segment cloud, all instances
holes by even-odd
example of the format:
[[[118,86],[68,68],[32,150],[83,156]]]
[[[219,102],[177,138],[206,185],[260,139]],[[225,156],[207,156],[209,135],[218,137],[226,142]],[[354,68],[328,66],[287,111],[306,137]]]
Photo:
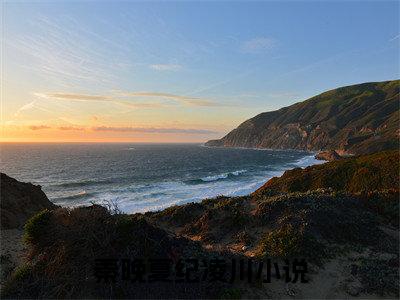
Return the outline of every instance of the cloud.
[[[24,105],[18,109],[17,113],[21,112],[22,111],[31,109],[35,106],[36,100],[35,100],[31,101],[31,102]]]
[[[215,131],[206,129],[194,129],[188,128],[190,129],[178,128],[168,128],[146,127],[122,127],[104,126],[90,127],[68,126],[63,126],[53,127],[46,125],[31,125],[28,129],[35,130],[40,130],[53,129],[65,131],[79,131],[90,130],[98,132],[122,132],[145,133],[175,134],[215,134],[220,133]]]
[[[29,129],[34,130],[38,130],[51,129],[51,127],[46,125],[33,125],[29,126]]]
[[[395,36],[388,41],[391,42],[395,40],[400,38],[400,34],[396,36]]]
[[[207,99],[167,93],[157,92],[120,92],[114,95],[94,95],[86,94],[64,93],[34,93],[34,95],[41,98],[57,100],[89,102],[90,101],[114,103],[115,104],[137,108],[157,108],[164,107],[167,105],[157,102],[131,102],[118,99],[120,98],[153,98],[170,99],[185,105],[207,107],[224,106]]]
[[[191,129],[169,128],[154,128],[132,127],[114,127],[104,126],[100,126],[98,127],[92,127],[92,130],[97,131],[103,131],[122,132],[126,132],[147,133],[170,133],[197,134],[214,134],[218,132],[216,132],[211,130],[201,129]]]
[[[151,69],[159,71],[177,71],[183,68],[182,67],[182,66],[178,64],[153,64],[149,66]]]
[[[56,93],[50,93],[48,94],[38,94],[40,95],[44,95],[49,98],[54,98],[72,100],[95,101],[108,101],[113,99],[107,96],[97,95],[77,94]]]
[[[24,105],[18,109],[14,115],[16,117],[20,116],[20,115],[22,112],[34,109],[44,112],[48,113],[53,114],[54,112],[46,108],[44,108],[40,106],[39,107],[36,100],[31,101],[31,102]]]
[[[130,92],[126,93],[122,93],[121,95],[128,97],[149,97],[164,98],[173,100],[186,104],[194,106],[219,106],[218,104],[206,99],[195,97],[185,96],[166,93],[154,92]]]
[[[81,131],[86,129],[82,127],[70,126],[61,126],[56,128],[59,130],[68,131],[68,130]]]
[[[241,47],[241,51],[247,53],[260,53],[268,51],[276,47],[276,42],[275,40],[271,38],[262,37],[258,37],[246,41],[242,43]]]
[[[101,95],[80,94],[70,93],[33,93],[36,97],[48,99],[53,100],[70,101],[89,102],[104,102],[111,103],[119,105],[126,106],[133,108],[154,108],[164,106],[160,103],[136,103],[125,101],[119,100],[113,96]]]

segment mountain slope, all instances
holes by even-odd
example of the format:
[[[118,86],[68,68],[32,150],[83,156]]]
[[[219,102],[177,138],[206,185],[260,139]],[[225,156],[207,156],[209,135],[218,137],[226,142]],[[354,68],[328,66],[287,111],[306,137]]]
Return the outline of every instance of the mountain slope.
[[[343,87],[328,91],[304,101],[275,111],[262,113],[244,122],[221,139],[208,141],[206,146],[287,149],[316,150],[334,149],[350,153],[361,154],[390,149],[396,149],[399,145],[399,80],[367,83]]]

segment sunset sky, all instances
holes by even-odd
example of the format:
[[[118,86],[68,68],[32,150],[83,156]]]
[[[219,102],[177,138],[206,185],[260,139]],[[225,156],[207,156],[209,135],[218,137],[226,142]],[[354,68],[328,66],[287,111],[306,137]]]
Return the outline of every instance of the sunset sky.
[[[185,2],[52,2],[2,2],[2,91],[1,95],[2,129],[1,141],[55,141],[201,142],[222,136],[245,120],[261,112],[278,109],[332,88],[369,81],[381,81],[399,78],[399,1],[343,1]]]

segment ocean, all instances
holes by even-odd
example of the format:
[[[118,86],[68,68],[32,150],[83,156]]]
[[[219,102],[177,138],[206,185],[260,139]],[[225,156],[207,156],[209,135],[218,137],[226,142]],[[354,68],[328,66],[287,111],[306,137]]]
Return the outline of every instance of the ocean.
[[[54,144],[6,143],[1,145],[1,171],[21,181],[39,184],[50,200],[59,205],[71,207],[93,203],[115,203],[121,211],[128,213],[158,210],[174,205],[182,204],[220,195],[235,196],[245,195],[251,193],[272,177],[281,175],[285,170],[297,167],[303,167],[322,162],[315,159],[310,152],[287,150],[266,150],[231,148],[211,148],[196,144],[132,144],[124,143],[84,144],[70,143]]]

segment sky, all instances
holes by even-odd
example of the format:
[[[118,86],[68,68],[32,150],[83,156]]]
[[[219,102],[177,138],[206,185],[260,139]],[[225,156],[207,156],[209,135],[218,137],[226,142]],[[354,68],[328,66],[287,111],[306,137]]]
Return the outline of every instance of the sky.
[[[279,109],[333,88],[365,82],[399,79],[399,1],[212,1],[195,2],[81,1],[16,2],[2,1],[1,6],[2,21],[1,44],[1,142],[201,142],[221,137],[247,119],[259,113]]]

